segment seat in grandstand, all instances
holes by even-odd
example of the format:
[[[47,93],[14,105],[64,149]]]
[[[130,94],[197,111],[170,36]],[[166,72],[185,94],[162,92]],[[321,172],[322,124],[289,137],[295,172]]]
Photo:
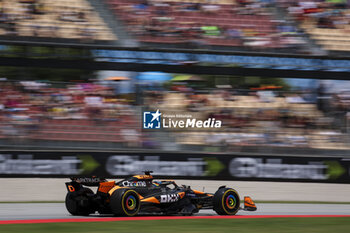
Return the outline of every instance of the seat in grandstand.
[[[76,0],[72,1],[64,0],[7,0],[5,1],[0,1],[0,35],[4,38],[18,36],[18,37],[68,39],[78,40],[86,42],[107,41],[113,41],[117,39],[115,35],[111,31],[106,24],[86,0]]]
[[[313,40],[319,45],[322,49],[335,52],[346,52],[350,51],[349,32],[349,15],[350,13],[347,1],[318,1],[314,0],[306,1],[302,0],[292,1],[278,0],[279,4],[286,9],[289,14],[311,38]]]
[[[29,136],[29,138],[39,140],[71,141],[78,141],[83,142],[85,141],[126,143],[131,142],[139,142],[141,133],[139,131],[140,127],[134,119],[125,120],[109,122],[86,120],[47,119],[42,121],[38,130],[32,132]]]
[[[125,23],[127,30],[137,37],[139,41],[148,44],[164,44],[175,47],[180,45],[187,46],[191,46],[191,48],[208,46],[233,47],[268,48],[281,48],[285,46],[277,28],[278,24],[274,20],[273,14],[269,10],[262,1],[253,1],[249,4],[241,1],[229,0],[208,1],[196,0],[184,1],[186,0],[161,0],[153,1],[127,0],[106,0],[115,15]]]

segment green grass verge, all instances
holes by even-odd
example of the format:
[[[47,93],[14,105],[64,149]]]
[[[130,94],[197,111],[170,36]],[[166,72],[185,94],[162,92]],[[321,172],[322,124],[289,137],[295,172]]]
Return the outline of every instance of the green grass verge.
[[[237,232],[244,233],[248,232],[267,233],[276,233],[285,232],[283,233],[304,232],[312,233],[347,232],[350,228],[350,219],[345,217],[337,218],[284,218],[262,219],[197,219],[175,220],[130,221],[118,222],[113,222],[67,223],[24,224],[0,225],[0,232],[13,233],[23,232],[30,233],[65,233],[69,232],[80,233],[96,233],[100,232],[107,233],[174,233],[183,232],[190,233]]]

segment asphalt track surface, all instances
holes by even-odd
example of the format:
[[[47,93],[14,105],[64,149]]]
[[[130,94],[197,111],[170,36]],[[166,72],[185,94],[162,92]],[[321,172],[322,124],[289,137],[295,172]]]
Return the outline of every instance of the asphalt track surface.
[[[0,205],[0,220],[20,220],[43,219],[74,219],[104,217],[112,217],[112,215],[108,215],[102,216],[98,214],[93,214],[87,217],[77,216],[72,216],[66,211],[64,203],[4,203]],[[257,204],[258,210],[254,212],[240,211],[236,214],[239,216],[254,215],[256,216],[277,215],[285,216],[290,215],[350,215],[350,204],[277,204],[269,204]],[[213,210],[203,210],[193,216],[213,216],[217,215]]]

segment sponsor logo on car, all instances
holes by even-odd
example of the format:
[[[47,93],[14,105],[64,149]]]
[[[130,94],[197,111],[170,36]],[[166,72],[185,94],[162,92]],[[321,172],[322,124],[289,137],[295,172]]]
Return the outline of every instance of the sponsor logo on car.
[[[127,181],[123,181],[122,184],[123,186],[132,187],[137,187],[135,186],[140,187],[146,187],[146,182],[144,181],[132,181],[134,182]]]
[[[179,200],[179,195],[177,194],[169,194],[167,195],[161,195],[160,198],[160,203],[170,203],[175,202]]]

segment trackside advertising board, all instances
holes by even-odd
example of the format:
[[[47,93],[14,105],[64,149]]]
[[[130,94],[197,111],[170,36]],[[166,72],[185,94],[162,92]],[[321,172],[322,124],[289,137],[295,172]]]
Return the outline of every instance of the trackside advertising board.
[[[234,154],[230,155],[224,154],[195,154],[173,153],[130,153],[96,152],[68,152],[42,151],[38,152],[28,151],[2,151],[0,154],[0,177],[69,177],[73,176],[82,177],[98,176],[108,178],[119,178],[135,174],[139,174],[146,170],[152,170],[155,177],[160,178],[197,179],[226,180],[269,181],[317,182],[334,183],[350,183],[350,159],[339,157],[312,157],[290,156],[268,156],[244,155]]]

